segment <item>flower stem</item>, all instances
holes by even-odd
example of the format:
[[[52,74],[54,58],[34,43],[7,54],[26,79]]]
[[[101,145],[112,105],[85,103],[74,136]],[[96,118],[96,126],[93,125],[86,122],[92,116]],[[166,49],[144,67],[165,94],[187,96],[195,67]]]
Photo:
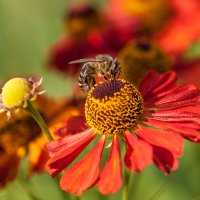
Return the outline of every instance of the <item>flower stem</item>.
[[[32,105],[28,100],[27,105],[25,108],[25,109],[34,119],[40,127],[44,134],[45,134],[49,141],[52,140],[53,140],[53,139],[44,120],[40,114]]]
[[[17,181],[19,184],[23,189],[26,193],[28,195],[29,199],[33,200],[37,200],[37,198],[36,198],[28,187],[26,183],[25,183],[18,177],[17,176]]]
[[[78,196],[74,196],[74,200],[80,200],[80,198]]]
[[[130,176],[130,171],[126,169],[125,168],[124,179],[125,183],[123,189],[122,196],[122,200],[128,200],[129,198],[128,199],[129,195],[129,190]]]

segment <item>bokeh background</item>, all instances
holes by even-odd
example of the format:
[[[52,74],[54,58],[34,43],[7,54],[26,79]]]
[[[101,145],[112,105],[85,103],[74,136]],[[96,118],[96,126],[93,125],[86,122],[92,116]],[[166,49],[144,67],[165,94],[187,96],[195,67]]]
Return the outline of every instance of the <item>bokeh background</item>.
[[[20,0],[16,1],[12,0],[0,0],[0,83],[2,84],[11,77],[18,76],[24,76],[35,75],[44,77],[44,87],[49,95],[53,97],[68,96],[71,94],[72,80],[69,76],[65,76],[51,71],[45,68],[45,61],[49,47],[58,37],[63,34],[62,17],[72,0],[61,0],[57,1],[51,0]],[[152,165],[148,167],[140,174],[133,174],[132,178],[133,180],[130,199],[136,200],[140,199],[145,200],[151,199],[170,200],[174,199],[179,200],[200,200],[200,145],[185,142],[184,156],[180,160],[180,165],[179,169],[166,176]],[[62,194],[56,186],[56,182],[50,178],[49,174],[36,174],[29,180],[26,179],[27,160],[24,159],[17,179],[13,182],[8,184],[5,188],[0,190],[0,200],[31,200],[35,199],[42,200],[54,200],[62,198]],[[81,198],[82,200],[105,199],[120,199],[121,191],[112,196],[103,196],[98,194],[95,188],[86,192]],[[189,58],[197,57],[200,53],[200,42],[192,45],[190,49],[184,55]],[[106,2],[105,0],[94,0],[90,2],[99,7],[103,7]]]

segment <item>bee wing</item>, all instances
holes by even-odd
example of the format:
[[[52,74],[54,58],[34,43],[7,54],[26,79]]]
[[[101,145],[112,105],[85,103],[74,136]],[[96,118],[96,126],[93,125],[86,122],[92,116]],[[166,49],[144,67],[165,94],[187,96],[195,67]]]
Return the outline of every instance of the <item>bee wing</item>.
[[[69,62],[69,64],[76,64],[80,63],[93,62],[102,62],[102,60],[98,60],[94,58],[82,58],[84,59],[80,59]]]

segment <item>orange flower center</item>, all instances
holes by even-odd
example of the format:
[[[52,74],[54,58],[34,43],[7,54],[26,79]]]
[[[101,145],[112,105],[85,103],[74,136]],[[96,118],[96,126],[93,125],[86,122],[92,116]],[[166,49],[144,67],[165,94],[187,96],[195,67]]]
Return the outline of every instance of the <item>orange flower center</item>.
[[[101,83],[97,84],[94,88],[91,89],[88,95],[85,106],[85,110],[86,118],[88,125],[94,129],[94,131],[100,134],[112,134],[120,132],[118,131],[123,131],[132,127],[136,127],[138,119],[142,117],[143,111],[143,100],[140,93],[133,85],[129,83],[124,80],[118,80],[108,81]]]

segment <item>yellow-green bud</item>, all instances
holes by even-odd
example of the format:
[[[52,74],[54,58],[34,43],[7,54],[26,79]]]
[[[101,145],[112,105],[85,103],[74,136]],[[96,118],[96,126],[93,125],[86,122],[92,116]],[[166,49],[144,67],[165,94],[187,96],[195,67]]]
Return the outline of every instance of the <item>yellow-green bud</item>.
[[[3,88],[2,87],[2,92],[0,95],[0,112],[7,111],[8,118],[10,115],[10,111],[14,109],[17,110],[17,108],[22,107],[22,106],[25,107],[27,106],[27,102],[30,101],[34,100],[36,96],[45,92],[46,91],[37,91],[42,82],[42,78],[38,81],[36,81],[31,78],[27,79],[23,78],[13,78],[6,82]]]
[[[2,102],[6,108],[11,108],[16,107],[20,105],[24,102],[25,102],[29,99],[31,95],[32,85],[29,81],[23,78],[14,78],[10,80],[4,85],[4,86],[2,90]]]

